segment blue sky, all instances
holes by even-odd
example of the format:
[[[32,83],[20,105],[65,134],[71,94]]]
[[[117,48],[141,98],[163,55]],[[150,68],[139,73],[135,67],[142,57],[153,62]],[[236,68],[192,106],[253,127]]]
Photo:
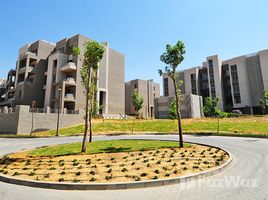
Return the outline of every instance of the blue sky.
[[[109,41],[111,47],[125,54],[126,62],[126,81],[137,78],[148,79],[152,78],[157,82],[161,83],[161,79],[156,70],[165,66],[159,61],[159,56],[165,49],[167,43],[174,44],[179,40],[183,40],[187,50],[185,60],[179,68],[183,69],[200,65],[208,55],[220,54],[221,59],[228,59],[239,55],[252,53],[262,49],[268,48],[268,1],[264,0],[170,0],[48,0],[11,0],[1,1],[0,24],[0,77],[5,77],[9,68],[14,68],[18,52],[18,48],[27,43],[42,39],[52,42],[80,33],[98,41]]]

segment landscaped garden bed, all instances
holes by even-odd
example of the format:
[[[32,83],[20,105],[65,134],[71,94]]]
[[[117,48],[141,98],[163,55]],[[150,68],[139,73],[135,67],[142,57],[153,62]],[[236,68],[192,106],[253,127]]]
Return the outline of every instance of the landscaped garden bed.
[[[125,182],[162,179],[182,176],[208,170],[221,165],[227,161],[230,156],[224,151],[217,148],[193,144],[184,143],[185,148],[178,148],[178,142],[168,141],[146,140],[110,140],[106,141],[98,141],[88,144],[87,154],[80,154],[81,144],[79,143],[66,144],[40,148],[29,151],[20,152],[8,155],[0,160],[0,173],[6,175],[24,179],[52,182],[65,182],[96,183],[119,182]]]

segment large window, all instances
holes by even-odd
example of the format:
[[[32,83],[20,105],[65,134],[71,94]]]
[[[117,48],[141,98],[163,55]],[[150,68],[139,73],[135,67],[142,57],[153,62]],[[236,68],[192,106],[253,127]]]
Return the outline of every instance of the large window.
[[[196,74],[191,74],[191,82],[192,94],[197,94],[196,81]]]
[[[235,103],[241,103],[241,100],[240,91],[238,78],[237,67],[236,65],[232,65],[231,68],[232,85],[233,87],[233,94]]]
[[[211,90],[211,94],[212,98],[215,98],[216,96],[215,86],[214,77],[213,62],[212,60],[208,60],[209,70],[210,84]]]
[[[169,96],[169,91],[168,82],[168,78],[164,78],[164,96]]]

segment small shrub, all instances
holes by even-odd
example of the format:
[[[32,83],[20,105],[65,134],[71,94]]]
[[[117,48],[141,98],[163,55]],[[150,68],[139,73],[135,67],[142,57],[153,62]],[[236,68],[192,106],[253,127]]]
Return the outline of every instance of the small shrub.
[[[178,170],[174,170],[173,173],[176,174],[178,173]]]
[[[207,161],[203,161],[203,164],[209,164],[209,162]]]
[[[147,163],[146,167],[150,167],[150,165],[151,164]]]
[[[89,174],[94,175],[95,175],[95,171],[90,171]]]
[[[217,159],[215,162],[215,163],[217,166],[221,164],[220,163]]]
[[[127,159],[128,157],[129,156],[124,156],[123,159]]]
[[[50,163],[54,162],[50,159],[49,162]]]
[[[166,171],[167,169],[168,171],[168,168],[164,166],[161,168]]]
[[[185,158],[185,161],[189,161],[189,158]]]
[[[56,170],[56,168],[54,167],[50,167],[49,170]]]
[[[81,172],[79,171],[75,173],[76,176],[80,176],[81,174]]]
[[[29,160],[27,160],[25,164],[27,166],[31,164],[31,161]]]
[[[112,175],[108,176],[106,176],[105,179],[108,180],[112,179]]]
[[[140,170],[140,167],[137,167],[136,170]]]
[[[150,160],[147,159],[142,161],[144,162],[145,163],[146,163]]]
[[[74,183],[81,182],[79,180],[75,178],[73,181]]]
[[[20,174],[18,172],[14,172],[12,176],[16,176]]]
[[[60,182],[64,182],[64,178],[59,178],[58,182],[59,181]]]
[[[144,173],[141,173],[141,177],[144,177],[148,175],[146,172],[142,172]]]
[[[158,176],[155,176],[151,179],[156,180],[158,179]]]
[[[124,172],[129,171],[125,168],[124,168],[120,171]]]
[[[81,164],[78,168],[78,169],[82,169],[83,167]]]
[[[156,169],[155,168],[154,173],[159,174],[160,173],[158,169]]]
[[[97,179],[93,177],[89,180],[91,182],[95,182]]]
[[[123,167],[126,165],[123,163],[118,166]]]
[[[8,174],[8,171],[3,171],[3,174]]]
[[[141,152],[137,155],[143,155],[143,153]]]
[[[135,180],[133,181],[140,181],[141,179],[141,178],[137,176],[133,176],[131,177]]]
[[[30,172],[29,176],[34,176],[35,174],[35,172]]]
[[[174,162],[172,165],[173,167],[177,166],[177,163]]]
[[[131,164],[132,166],[135,165],[135,162],[132,162]]]
[[[151,158],[151,161],[155,160],[155,158]]]
[[[21,169],[23,170],[27,170],[29,169],[25,167],[23,168]]]
[[[167,173],[166,172],[165,177],[169,177],[170,175],[171,174]]]
[[[198,169],[200,167],[196,165],[192,165],[194,166],[191,168],[196,169]]]
[[[92,165],[91,168],[97,168],[97,165]]]
[[[155,163],[157,164],[161,164],[161,161],[159,160]]]
[[[96,161],[101,161],[101,159],[96,159]]]
[[[187,167],[184,167],[183,170],[187,170]]]
[[[170,159],[165,162],[171,162],[171,159]]]
[[[185,162],[182,162],[179,164],[184,165],[185,165]]]
[[[44,175],[44,178],[49,178],[50,176],[48,173]]]
[[[137,161],[141,159],[140,158],[136,158]]]
[[[111,167],[107,172],[107,173],[111,173],[112,171]]]
[[[64,166],[66,164],[64,162],[60,162],[59,165],[60,166]]]
[[[59,174],[64,175],[67,173],[64,171],[63,171]]]
[[[113,157],[110,159],[111,161],[115,160],[115,157]]]
[[[108,164],[104,167],[109,168],[112,166],[109,164]]]

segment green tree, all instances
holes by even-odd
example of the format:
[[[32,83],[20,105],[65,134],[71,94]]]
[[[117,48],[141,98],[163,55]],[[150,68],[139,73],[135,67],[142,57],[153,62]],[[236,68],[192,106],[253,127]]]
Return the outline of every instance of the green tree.
[[[176,113],[178,117],[178,123],[179,141],[180,147],[183,147],[182,124],[181,121],[180,104],[180,100],[181,92],[179,88],[180,86],[180,81],[178,81],[179,77],[179,73],[177,71],[178,66],[184,59],[185,50],[185,46],[183,42],[182,41],[178,41],[174,46],[167,44],[166,47],[166,51],[160,56],[160,60],[166,65],[164,72],[172,79],[175,91],[176,112]],[[160,70],[159,71],[160,76],[162,76],[163,72],[164,71]]]
[[[97,42],[95,41],[90,41],[85,44],[85,49],[82,60],[83,64],[80,70],[80,74],[82,79],[82,85],[84,86],[85,90],[86,101],[85,110],[85,124],[83,140],[82,145],[82,149],[81,151],[85,153],[86,151],[86,140],[88,133],[89,123],[90,125],[90,135],[89,140],[91,143],[92,139],[92,107],[93,103],[91,102],[95,101],[94,95],[96,86],[96,82],[94,76],[98,68],[100,60],[102,59],[105,50],[103,46]]]
[[[268,91],[264,90],[263,93],[263,95],[261,99],[260,100],[260,105],[262,109],[264,114],[267,114],[267,110],[268,96]]]
[[[134,89],[133,93],[132,94],[132,103],[134,107],[135,111],[135,116],[140,116],[141,113],[140,112],[141,108],[142,109],[144,101],[144,98],[141,96],[139,94],[137,90],[138,89]]]
[[[142,109],[144,101],[144,98],[141,96],[139,94],[137,89],[134,89],[131,97],[132,99],[132,103],[134,107],[135,111],[135,117],[133,118],[132,127],[132,132],[133,134],[134,122],[134,121],[136,117],[140,117],[141,115],[140,110]]]
[[[203,110],[203,114],[204,112],[205,117],[214,117],[218,116],[221,112],[221,111],[218,107],[217,105],[220,100],[218,97],[214,98],[208,97],[206,97],[204,103]]]
[[[170,119],[177,119],[176,106],[176,102],[174,99],[170,104],[168,108],[169,115]]]

